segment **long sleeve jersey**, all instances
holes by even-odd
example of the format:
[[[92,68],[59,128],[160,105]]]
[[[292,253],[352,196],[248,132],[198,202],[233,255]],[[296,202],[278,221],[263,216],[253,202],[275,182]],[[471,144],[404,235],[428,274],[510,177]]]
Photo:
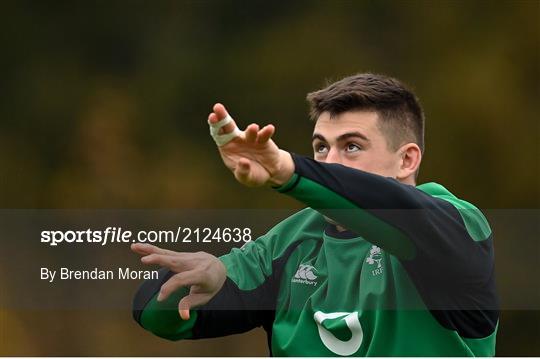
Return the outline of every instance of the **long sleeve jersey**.
[[[222,288],[207,304],[191,310],[191,318],[185,322],[178,315],[178,302],[190,289],[181,288],[162,303],[155,300],[161,285],[175,273],[161,269],[159,279],[144,282],[135,294],[133,317],[141,326],[157,335],[171,340],[208,338],[245,332],[262,326],[267,332],[270,354],[280,356],[494,356],[499,312],[499,305],[495,287],[493,242],[491,229],[484,215],[473,205],[456,197],[441,185],[432,182],[416,186],[402,184],[395,180],[336,164],[321,163],[294,153],[295,173],[288,182],[275,190],[304,202],[308,207],[282,221],[261,237],[219,258],[227,268],[227,278]],[[339,232],[335,224],[347,229]]]

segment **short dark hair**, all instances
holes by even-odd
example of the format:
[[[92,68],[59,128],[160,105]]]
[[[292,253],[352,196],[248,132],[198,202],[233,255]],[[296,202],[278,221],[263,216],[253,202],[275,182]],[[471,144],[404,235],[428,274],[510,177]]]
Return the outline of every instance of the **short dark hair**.
[[[328,85],[323,89],[307,94],[307,100],[310,105],[310,116],[312,120],[316,121],[322,113],[328,111],[332,117],[348,111],[375,111],[378,115],[378,126],[385,137],[391,150],[396,150],[405,143],[413,142],[418,145],[422,153],[424,152],[424,114],[418,100],[412,91],[408,89],[405,85],[396,79],[382,75],[369,73],[363,73],[347,77]]]

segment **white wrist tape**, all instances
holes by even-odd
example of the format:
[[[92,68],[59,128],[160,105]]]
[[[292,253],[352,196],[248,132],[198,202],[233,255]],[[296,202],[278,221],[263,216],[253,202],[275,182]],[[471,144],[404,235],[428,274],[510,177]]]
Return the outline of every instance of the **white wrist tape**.
[[[219,134],[220,129],[233,121],[232,117],[228,114],[225,118],[215,123],[209,123],[210,133],[215,142],[218,146],[222,146],[226,144],[236,137],[241,135],[244,131],[239,130],[236,125],[235,128],[232,132],[225,134]]]

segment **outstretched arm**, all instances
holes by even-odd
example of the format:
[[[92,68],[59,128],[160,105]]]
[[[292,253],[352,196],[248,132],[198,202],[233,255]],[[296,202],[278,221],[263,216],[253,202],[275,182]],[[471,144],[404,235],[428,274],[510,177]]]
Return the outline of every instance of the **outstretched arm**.
[[[223,105],[218,103],[214,107],[208,119],[212,134],[224,163],[233,173],[238,181],[247,186],[271,186],[286,194],[290,195],[334,220],[347,228],[357,232],[388,251],[403,257],[412,256],[413,246],[405,237],[402,231],[368,212],[364,211],[362,206],[381,205],[377,200],[382,200],[383,209],[393,205],[397,208],[407,208],[412,207],[410,195],[396,196],[392,195],[407,192],[402,190],[405,186],[393,180],[340,165],[322,163],[300,156],[293,155],[279,148],[271,138],[276,129],[272,124],[261,128],[256,124],[249,125],[241,132]],[[353,198],[345,196],[344,191],[353,194]],[[380,191],[380,195],[371,195],[375,190]],[[354,193],[369,194],[364,196],[355,196]],[[219,128],[222,123],[227,124]]]
[[[292,155],[278,147],[271,138],[276,129],[270,124],[260,129],[257,124],[251,124],[242,133],[233,121],[221,129],[219,133],[230,137],[223,143],[214,135],[221,156],[225,164],[234,174],[240,183],[250,186],[269,185],[315,209],[343,226],[359,234],[369,241],[400,258],[410,259],[416,256],[418,250],[427,250],[433,245],[438,246],[437,238],[447,240],[451,246],[454,238],[441,238],[441,234],[466,231],[463,217],[473,217],[474,224],[484,228],[481,234],[482,239],[486,239],[490,232],[485,225],[485,219],[477,209],[472,206],[466,211],[458,211],[451,201],[426,194],[413,186],[401,183],[394,179],[336,164],[319,162],[302,156]],[[211,127],[229,116],[224,106],[217,103],[208,119]],[[424,233],[431,240],[420,240],[418,233]]]

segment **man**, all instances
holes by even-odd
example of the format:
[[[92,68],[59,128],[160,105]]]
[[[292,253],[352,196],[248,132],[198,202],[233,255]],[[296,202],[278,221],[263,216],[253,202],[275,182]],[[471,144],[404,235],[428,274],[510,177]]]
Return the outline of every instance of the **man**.
[[[481,212],[471,204],[458,198],[438,183],[415,184],[423,152],[424,114],[414,94],[398,81],[381,75],[359,74],[341,80],[307,96],[315,124],[313,136],[314,160],[281,150],[271,139],[275,129],[271,124],[262,128],[253,123],[241,132],[222,104],[216,104],[208,120],[223,161],[239,182],[247,186],[269,186],[304,203],[309,207],[282,221],[261,238],[218,258],[206,253],[179,253],[144,244],[134,244],[131,249],[142,255],[142,263],[163,265],[160,280],[144,282],[134,299],[134,318],[145,328],[162,337],[174,340],[214,337],[243,332],[262,325],[267,332],[272,355],[313,356],[455,356],[494,356],[498,316],[498,302],[495,290],[493,245],[490,227]]]

